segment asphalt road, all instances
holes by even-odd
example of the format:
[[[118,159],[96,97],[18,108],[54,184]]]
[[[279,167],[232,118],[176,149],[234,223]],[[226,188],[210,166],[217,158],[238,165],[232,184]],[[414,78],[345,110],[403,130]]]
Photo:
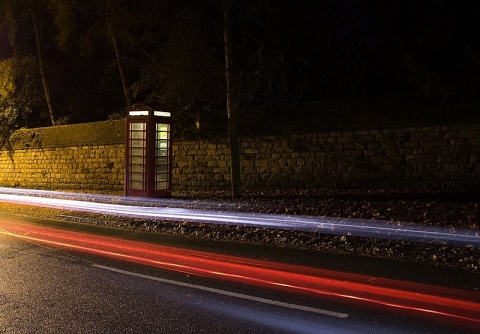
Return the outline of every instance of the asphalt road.
[[[80,224],[67,230],[50,229],[59,222],[42,222],[32,218],[0,217],[0,333],[276,333],[461,333],[474,332],[476,322],[456,317],[425,311],[426,298],[432,298],[427,304],[436,307],[438,293],[449,299],[437,302],[455,303],[462,294],[474,308],[479,305],[478,292],[472,285],[477,283],[478,275],[413,267],[408,264],[380,262],[352,257],[333,256],[263,247],[248,249],[225,243],[219,244],[157,236],[155,242],[144,243],[142,234],[108,229],[87,227]],[[475,317],[480,310],[463,310],[462,316]],[[390,278],[395,272],[403,274],[394,280]],[[415,309],[407,301],[423,305]],[[390,299],[396,292],[402,291],[396,299]],[[388,303],[395,303],[406,308],[393,307]],[[449,305],[441,305],[451,315]],[[351,267],[354,273],[344,272]]]

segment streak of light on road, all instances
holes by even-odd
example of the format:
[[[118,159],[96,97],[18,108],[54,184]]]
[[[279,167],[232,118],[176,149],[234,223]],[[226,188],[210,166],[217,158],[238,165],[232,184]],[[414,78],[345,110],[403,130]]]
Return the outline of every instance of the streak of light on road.
[[[23,223],[15,223],[0,219],[0,234],[39,243],[146,265],[186,274],[222,280],[316,297],[343,301],[354,305],[358,304],[374,307],[384,307],[411,315],[433,317],[439,321],[458,322],[473,328],[480,326],[480,305],[477,292],[460,290],[370,276],[251,259],[233,256],[125,240],[119,241],[118,239],[77,232],[61,230]],[[341,311],[315,310],[320,313],[340,318],[348,316]]]
[[[174,205],[183,205],[187,202],[168,199],[141,199],[116,196],[90,195],[42,191],[34,191],[22,189],[0,188],[0,201],[49,207],[53,208],[137,218],[170,221],[181,221],[199,223],[222,224],[292,230],[308,232],[399,240],[429,243],[435,243],[456,246],[480,246],[480,237],[478,231],[437,227],[401,222],[359,219],[270,214],[265,214],[180,208]]]

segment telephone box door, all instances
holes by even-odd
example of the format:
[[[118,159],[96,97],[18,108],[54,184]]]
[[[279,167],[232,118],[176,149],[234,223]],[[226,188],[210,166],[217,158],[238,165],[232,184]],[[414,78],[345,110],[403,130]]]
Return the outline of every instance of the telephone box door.
[[[152,108],[145,105],[133,105],[127,109],[128,114],[126,123],[127,139],[126,147],[125,196],[161,197],[171,195],[172,187],[172,150],[171,127],[171,113],[166,105],[159,105]]]

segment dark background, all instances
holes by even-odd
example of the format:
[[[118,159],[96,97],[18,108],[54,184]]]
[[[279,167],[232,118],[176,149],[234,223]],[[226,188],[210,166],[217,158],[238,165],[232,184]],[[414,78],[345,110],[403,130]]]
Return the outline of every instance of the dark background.
[[[361,127],[440,123],[479,120],[480,63],[478,38],[480,5],[475,1],[419,0],[307,0],[249,1],[233,1],[229,21],[233,36],[234,107],[239,111],[240,134],[275,134],[348,129]],[[0,96],[4,109],[16,111],[2,116],[13,128],[50,125],[38,64],[36,42],[30,12],[34,12],[40,24],[41,51],[44,58],[57,124],[97,121],[123,117],[127,105],[120,78],[118,62],[123,66],[130,103],[169,103],[174,109],[176,137],[226,137],[227,128],[225,98],[224,20],[221,0],[184,1],[164,0],[36,0],[32,1],[6,0],[0,6],[0,59],[13,69],[11,77],[2,79],[14,81],[15,91]],[[116,40],[119,54],[117,59],[112,42],[112,33]]]

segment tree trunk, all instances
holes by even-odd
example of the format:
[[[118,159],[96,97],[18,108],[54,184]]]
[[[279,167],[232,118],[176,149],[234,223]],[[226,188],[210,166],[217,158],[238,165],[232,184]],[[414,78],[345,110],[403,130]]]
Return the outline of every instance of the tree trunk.
[[[130,106],[131,104],[130,96],[129,96],[127,88],[126,79],[121,61],[120,56],[118,49],[117,43],[113,29],[112,24],[110,20],[107,20],[107,24],[110,37],[111,38],[115,53],[119,71],[121,81],[125,98],[126,100],[127,106]]]
[[[51,96],[46,76],[45,64],[44,61],[41,48],[41,38],[37,20],[33,9],[30,9],[30,14],[34,30],[37,50],[39,66],[40,74],[44,90],[45,98],[49,112],[51,122],[54,127],[55,125],[55,114],[53,109],[53,105],[51,100]]]
[[[231,175],[232,197],[241,197],[241,182],[240,165],[239,152],[238,129],[238,120],[237,111],[232,100],[232,90],[233,82],[232,65],[231,42],[230,19],[230,4],[229,0],[224,0],[223,3],[224,25],[224,36],[225,58],[226,91],[226,103],[228,118],[228,123],[231,169]]]

